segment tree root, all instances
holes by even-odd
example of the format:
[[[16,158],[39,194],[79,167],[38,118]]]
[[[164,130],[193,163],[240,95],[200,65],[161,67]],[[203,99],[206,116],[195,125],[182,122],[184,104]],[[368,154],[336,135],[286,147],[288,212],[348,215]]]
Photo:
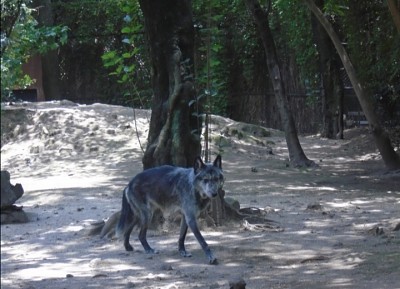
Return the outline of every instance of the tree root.
[[[224,219],[238,222],[240,221],[245,230],[254,231],[282,232],[284,229],[278,225],[278,222],[265,218],[266,212],[262,208],[252,207],[243,208],[238,210],[222,199],[225,214]],[[119,219],[121,211],[113,213],[106,221],[103,220],[92,223],[86,234],[90,236],[100,235],[100,239],[106,237],[111,239],[115,238],[115,228]],[[202,216],[204,219],[209,220],[206,224],[221,225],[224,222],[216,223],[215,221],[210,214],[210,212],[208,212]],[[156,217],[153,220],[156,226],[160,223],[160,218]],[[215,222],[209,222],[211,218]]]

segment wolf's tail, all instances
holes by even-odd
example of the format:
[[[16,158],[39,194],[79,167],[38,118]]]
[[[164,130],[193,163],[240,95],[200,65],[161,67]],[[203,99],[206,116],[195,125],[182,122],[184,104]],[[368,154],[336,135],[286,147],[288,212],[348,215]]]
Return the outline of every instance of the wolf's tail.
[[[127,196],[126,196],[129,192],[130,189],[129,186],[124,189],[123,193],[122,202],[122,207],[120,217],[115,230],[116,236],[119,238],[124,235],[124,234],[128,229],[130,227],[133,225],[134,217],[134,215],[131,207],[129,203],[128,204]]]

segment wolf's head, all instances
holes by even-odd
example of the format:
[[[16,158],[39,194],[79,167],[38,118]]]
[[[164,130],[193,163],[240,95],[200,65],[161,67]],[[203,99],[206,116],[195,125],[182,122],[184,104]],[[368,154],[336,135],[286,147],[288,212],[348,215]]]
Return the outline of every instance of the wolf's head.
[[[195,188],[200,194],[201,198],[212,198],[218,196],[218,191],[222,188],[224,181],[224,177],[222,169],[221,157],[222,156],[218,155],[212,164],[205,164],[200,157],[196,157],[194,164],[194,171],[195,177],[194,184]]]

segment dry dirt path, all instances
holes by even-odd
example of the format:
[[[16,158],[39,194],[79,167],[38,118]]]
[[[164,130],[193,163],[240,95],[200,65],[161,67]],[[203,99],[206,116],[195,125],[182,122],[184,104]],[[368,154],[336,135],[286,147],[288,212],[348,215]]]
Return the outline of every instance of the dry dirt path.
[[[210,266],[192,234],[188,234],[187,248],[194,254],[192,258],[181,259],[177,251],[178,228],[171,227],[169,231],[151,231],[148,240],[161,253],[153,256],[145,254],[136,237],[132,237],[134,252],[125,252],[121,241],[89,237],[85,234],[92,222],[106,218],[120,209],[121,191],[133,175],[141,170],[141,152],[137,132],[143,145],[146,139],[149,113],[145,111],[136,111],[136,126],[131,109],[108,105],[77,106],[69,102],[26,105],[23,110],[7,114],[2,112],[2,135],[1,168],[10,171],[12,183],[22,183],[26,193],[18,202],[30,216],[31,223],[1,226],[1,289],[78,288],[227,288],[230,280],[241,277],[247,282],[247,288],[400,288],[400,233],[393,230],[400,221],[400,173],[385,174],[383,165],[367,132],[359,129],[346,131],[346,140],[326,140],[316,136],[302,137],[301,142],[307,155],[320,165],[318,169],[302,170],[287,167],[287,153],[282,132],[270,130],[270,137],[256,127],[213,116],[213,152],[221,151],[226,179],[225,188],[227,195],[238,200],[242,207],[255,207],[265,209],[267,218],[275,220],[284,228],[284,232],[249,231],[239,224],[229,223],[221,227],[203,228],[204,235],[218,258],[220,265]]]

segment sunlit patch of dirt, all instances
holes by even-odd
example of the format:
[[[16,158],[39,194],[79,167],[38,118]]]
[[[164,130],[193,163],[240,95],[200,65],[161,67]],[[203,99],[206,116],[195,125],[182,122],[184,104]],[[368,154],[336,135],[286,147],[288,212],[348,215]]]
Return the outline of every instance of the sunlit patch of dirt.
[[[1,288],[185,288],[227,288],[230,280],[241,277],[246,281],[248,288],[388,288],[396,288],[400,282],[398,274],[399,262],[399,233],[400,181],[399,172],[387,173],[369,132],[364,127],[345,131],[345,140],[330,140],[315,136],[299,137],[307,157],[319,163],[319,168],[297,169],[288,166],[288,154],[283,132],[242,123],[212,115],[210,145],[212,154],[221,153],[226,180],[225,185],[226,196],[236,199],[242,207],[262,208],[267,218],[276,221],[283,231],[248,230],[240,223],[226,221],[222,227],[202,227],[202,232],[219,261],[219,265],[211,266],[193,235],[188,233],[187,248],[193,255],[190,259],[179,256],[177,245],[179,227],[173,224],[163,227],[163,231],[149,231],[149,243],[161,252],[157,255],[145,255],[134,231],[131,240],[135,251],[126,253],[120,240],[99,239],[85,234],[93,222],[106,218],[120,209],[122,190],[132,177],[142,169],[141,159],[146,142],[150,115],[150,111],[138,110],[134,113],[130,108],[100,104],[79,105],[66,101],[15,105],[11,107],[3,106],[2,127],[1,169],[10,171],[12,183],[22,183],[26,194],[18,201],[30,217],[30,223],[15,225],[1,225]]]

